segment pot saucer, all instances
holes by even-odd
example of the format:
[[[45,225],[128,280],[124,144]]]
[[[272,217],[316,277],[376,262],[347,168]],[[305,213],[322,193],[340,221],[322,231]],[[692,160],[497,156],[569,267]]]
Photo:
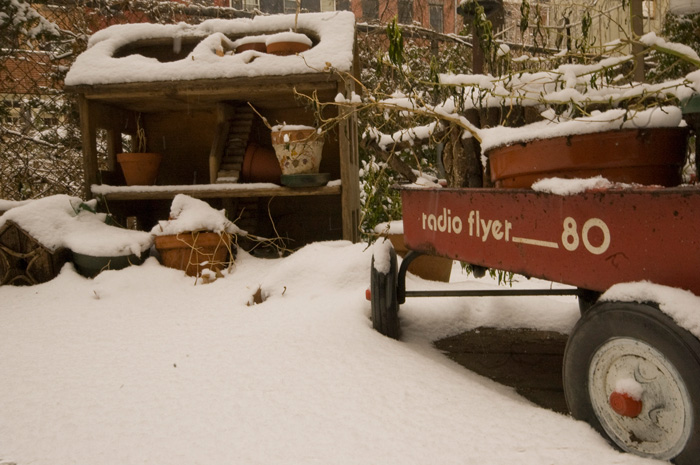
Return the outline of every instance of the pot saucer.
[[[289,174],[281,176],[281,184],[288,187],[319,187],[327,184],[330,179],[330,173],[309,173],[307,174]]]

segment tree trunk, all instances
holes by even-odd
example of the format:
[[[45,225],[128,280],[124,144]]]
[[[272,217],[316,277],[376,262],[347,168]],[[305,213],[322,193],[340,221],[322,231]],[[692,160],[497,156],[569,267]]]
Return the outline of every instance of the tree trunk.
[[[405,163],[398,157],[398,153],[394,150],[388,151],[383,150],[376,141],[366,141],[366,147],[372,149],[377,156],[388,164],[390,168],[405,178],[411,183],[415,183],[417,179],[416,175],[413,171],[410,166]],[[393,147],[396,148],[397,144]]]
[[[454,125],[450,125],[443,153],[443,164],[445,168],[446,178],[448,187],[482,187],[483,181],[483,171],[481,163],[481,153],[478,141],[472,137],[466,139],[462,138],[463,131]],[[478,110],[468,110],[466,116],[469,121],[473,123],[478,123]]]

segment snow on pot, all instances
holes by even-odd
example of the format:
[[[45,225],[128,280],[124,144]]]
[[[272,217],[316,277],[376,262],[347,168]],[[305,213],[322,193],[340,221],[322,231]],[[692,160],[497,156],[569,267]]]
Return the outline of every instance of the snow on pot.
[[[303,52],[310,49],[312,45],[312,41],[304,34],[293,32],[282,32],[268,36],[266,40],[266,49],[267,53],[281,56],[292,55]]]
[[[185,271],[188,276],[200,276],[220,273],[232,263],[234,254],[232,249],[233,235],[245,235],[247,234],[226,218],[225,210],[216,210],[204,201],[179,193],[172,201],[169,220],[160,222],[150,231],[155,237],[155,246],[160,256],[161,263],[165,266]]]
[[[255,36],[248,36],[235,40],[233,44],[234,44],[235,53],[241,53],[245,51],[251,50],[262,53],[266,53],[267,51],[266,40],[268,36],[266,35],[257,35]]]
[[[670,0],[669,7],[669,11],[674,14],[679,15],[693,14],[694,13],[700,12],[700,0]]]
[[[322,156],[323,140],[313,127],[301,125],[279,125],[272,127],[271,141],[281,168],[283,175],[309,174],[318,173]]]
[[[71,233],[66,235],[65,240],[66,246],[71,250],[72,260],[77,272],[86,277],[91,278],[106,270],[120,270],[132,265],[141,265],[149,255],[149,250],[153,242],[151,235],[147,232],[126,229],[115,226],[108,215],[96,212],[93,206],[83,201],[76,209],[77,213],[75,218]]]
[[[72,257],[77,271],[84,276],[93,277],[105,269],[116,269],[140,263],[147,257],[153,239],[148,232],[128,230],[112,225],[108,215],[96,211],[97,200],[83,201],[79,198],[65,195],[55,195],[32,201],[12,209],[0,217],[0,247],[0,268],[0,284],[13,280],[23,283],[34,284],[52,279],[66,260]],[[18,235],[8,228],[14,224],[27,238],[17,238],[8,242],[3,240]],[[52,259],[53,255],[66,257],[60,261]],[[21,261],[7,260],[14,257],[24,257]],[[33,249],[26,249],[27,245],[31,245]]]
[[[621,124],[625,110],[612,110],[589,117],[576,119],[562,123],[539,122],[519,128],[502,128],[486,131],[482,147],[488,157],[491,179],[497,187],[514,188],[529,188],[541,178],[588,178],[600,175],[612,182],[649,185],[676,186],[682,182],[681,171],[685,162],[688,131],[686,127],[679,127],[682,115],[677,107],[666,107],[647,110],[637,113]],[[498,139],[497,144],[507,144],[493,147],[491,141]]]

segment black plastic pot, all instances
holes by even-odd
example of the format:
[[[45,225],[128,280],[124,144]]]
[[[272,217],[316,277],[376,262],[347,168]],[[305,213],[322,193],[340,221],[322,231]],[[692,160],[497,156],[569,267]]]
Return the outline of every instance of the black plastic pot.
[[[149,251],[147,250],[139,257],[134,254],[123,256],[114,256],[110,257],[100,256],[94,256],[72,252],[72,260],[78,273],[85,277],[92,278],[96,276],[103,270],[117,270],[125,268],[131,265],[141,265],[149,255]]]

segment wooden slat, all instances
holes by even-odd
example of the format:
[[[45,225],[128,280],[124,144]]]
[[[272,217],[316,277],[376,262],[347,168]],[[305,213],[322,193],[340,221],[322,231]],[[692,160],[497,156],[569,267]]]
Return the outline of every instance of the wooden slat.
[[[188,186],[139,186],[138,191],[132,187],[94,186],[92,192],[93,196],[101,196],[108,200],[138,200],[171,199],[181,193],[197,198],[227,198],[304,196],[323,195],[337,195],[341,193],[341,186],[326,186],[310,188],[264,187],[254,187],[250,184],[239,184],[235,185],[208,185],[204,188],[196,185]],[[109,190],[102,195],[103,190]]]
[[[340,160],[341,182],[344,187],[342,197],[342,210],[343,238],[356,243],[359,239],[359,214],[360,208],[359,177],[359,159],[357,143],[357,123],[355,115],[351,115],[338,127],[338,138],[340,154]],[[347,116],[346,112],[351,111],[346,109],[340,109],[340,116]],[[350,91],[341,87],[342,91],[349,93]]]
[[[234,92],[244,95],[251,90],[259,90],[268,93],[286,94],[295,87],[302,88],[318,88],[337,89],[339,79],[328,73],[318,74],[299,74],[292,76],[258,76],[254,79],[247,77],[232,78],[171,81],[135,82],[112,84],[66,86],[64,90],[84,94],[91,99],[99,99],[103,97],[120,98],[132,98],[136,95],[187,95],[191,94],[225,96]],[[249,101],[250,97],[242,100]]]
[[[98,181],[97,145],[96,136],[96,126],[92,109],[92,104],[84,96],[80,95],[78,99],[78,103],[80,115],[81,133],[83,150],[84,186],[84,192],[87,199],[92,198],[89,187]]]
[[[255,78],[211,79],[206,80],[111,84],[95,86],[86,85],[66,87],[67,91],[83,94],[87,99],[115,105],[132,110],[145,112],[164,111],[181,108],[209,108],[215,103],[225,101],[255,101],[258,108],[288,106],[296,106],[295,91],[309,96],[316,92],[322,100],[331,100],[336,96],[338,81],[329,74],[312,74],[308,75],[295,75],[293,80],[286,76],[274,76],[270,77],[260,76]]]

